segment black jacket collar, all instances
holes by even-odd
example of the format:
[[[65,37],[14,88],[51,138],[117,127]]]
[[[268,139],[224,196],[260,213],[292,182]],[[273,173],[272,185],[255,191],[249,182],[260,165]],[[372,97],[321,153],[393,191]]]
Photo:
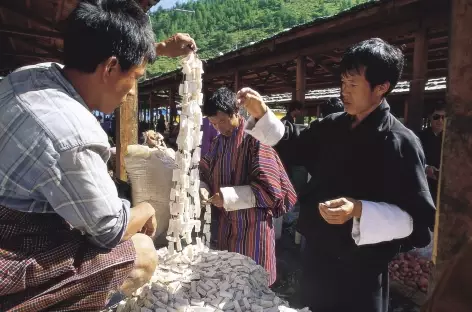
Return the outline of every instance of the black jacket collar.
[[[384,130],[387,124],[388,117],[390,113],[390,106],[384,98],[379,106],[373,111],[363,120],[360,123],[355,129],[365,129],[381,131]],[[354,121],[354,116],[348,115],[350,119],[350,126]]]

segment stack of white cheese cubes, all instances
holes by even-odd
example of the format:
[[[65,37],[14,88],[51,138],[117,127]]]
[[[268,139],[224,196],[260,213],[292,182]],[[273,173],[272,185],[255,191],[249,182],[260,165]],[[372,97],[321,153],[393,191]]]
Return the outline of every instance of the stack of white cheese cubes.
[[[159,258],[159,264],[151,281],[136,292],[133,297],[118,303],[117,312],[235,312],[295,312],[295,309],[290,309],[287,304],[273,293],[267,285],[267,274],[264,269],[249,258],[240,254],[223,251],[212,251],[201,245],[188,245],[180,252],[170,254],[167,248],[163,248],[157,251]],[[306,308],[299,311],[308,312]]]
[[[177,142],[179,149],[175,157],[177,168],[173,172],[174,185],[170,195],[171,202],[170,207],[171,216],[168,233],[169,247],[157,250],[159,263],[150,282],[137,290],[133,296],[120,302],[115,312],[292,312],[297,312],[297,310],[289,308],[288,304],[275,295],[267,286],[268,276],[264,269],[248,257],[235,253],[223,251],[213,251],[208,248],[210,240],[210,227],[211,217],[209,204],[205,208],[203,231],[205,243],[198,236],[194,244],[190,233],[194,230],[200,233],[201,223],[198,219],[200,215],[199,184],[198,164],[200,159],[200,152],[202,115],[200,108],[202,101],[202,63],[194,53],[183,59],[184,82],[180,85],[179,92],[182,97],[182,110],[180,130]],[[188,245],[182,249],[181,237],[185,238]],[[299,312],[310,312],[306,308]]]
[[[182,100],[182,112],[180,116],[180,128],[177,140],[178,149],[175,159],[177,168],[173,172],[174,185],[170,193],[170,211],[171,217],[167,234],[169,254],[173,254],[174,250],[181,251],[182,247],[181,238],[185,239],[187,244],[192,244],[192,231],[201,232],[201,210],[199,194],[200,183],[198,166],[201,155],[200,147],[203,134],[201,130],[202,120],[201,106],[203,98],[202,89],[202,76],[203,70],[202,63],[195,53],[191,53],[181,61],[184,80],[178,89]],[[207,207],[204,217],[203,232],[205,235],[207,245],[210,241],[210,235],[211,209]],[[197,236],[197,244],[201,243],[201,238]]]

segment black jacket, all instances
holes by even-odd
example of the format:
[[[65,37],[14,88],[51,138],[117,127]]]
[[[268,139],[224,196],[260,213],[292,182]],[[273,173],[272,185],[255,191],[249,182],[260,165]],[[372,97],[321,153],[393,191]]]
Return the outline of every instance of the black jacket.
[[[328,116],[320,122],[316,121],[294,138],[288,138],[290,155],[286,162],[292,165],[303,165],[312,176],[307,193],[299,198],[301,205],[299,220],[299,230],[321,254],[338,255],[353,259],[353,263],[374,257],[378,259],[377,264],[386,264],[402,245],[407,248],[425,246],[431,241],[428,227],[432,228],[434,224],[435,208],[428,187],[424,170],[424,156],[419,139],[390,113],[389,105],[385,101],[355,128],[351,129],[352,117],[346,113],[339,113]],[[357,199],[394,204],[409,213],[413,217],[414,227],[412,235],[406,239],[365,246],[356,246],[351,236],[352,220],[343,225],[330,225],[321,216],[317,207],[320,202],[340,197],[351,197]]]
[[[426,165],[433,166],[440,170],[441,155],[442,143],[442,133],[435,135],[431,128],[428,128],[419,133],[419,137],[421,141],[423,148],[425,156],[426,161]],[[428,182],[430,190],[434,200],[436,200],[436,198],[438,187],[438,180],[432,179],[428,177]]]
[[[290,150],[293,145],[292,141],[296,139],[300,134],[298,129],[293,118],[288,114],[285,116],[281,120],[285,127],[285,132],[284,136],[274,148],[277,152],[286,170],[289,171],[290,167],[289,164],[291,156],[292,151]]]

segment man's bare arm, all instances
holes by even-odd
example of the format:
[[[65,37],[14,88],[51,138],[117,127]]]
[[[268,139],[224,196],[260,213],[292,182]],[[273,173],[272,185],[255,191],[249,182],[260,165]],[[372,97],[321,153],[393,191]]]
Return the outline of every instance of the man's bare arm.
[[[145,225],[151,221],[153,221],[149,219],[155,218],[155,211],[153,207],[147,202],[143,202],[130,209],[130,219],[125,232],[121,240],[121,242],[125,241],[131,238],[135,234],[141,231]],[[155,229],[152,230],[155,232]]]

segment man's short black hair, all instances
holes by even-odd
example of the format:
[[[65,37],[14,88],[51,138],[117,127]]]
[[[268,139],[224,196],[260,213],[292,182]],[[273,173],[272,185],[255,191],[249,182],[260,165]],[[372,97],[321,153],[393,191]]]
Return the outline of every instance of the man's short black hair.
[[[296,110],[301,110],[303,107],[303,103],[297,100],[293,100],[295,101],[291,101],[288,105],[288,109],[287,107],[288,113],[290,113]]]
[[[431,106],[430,111],[430,115],[434,114],[434,112],[441,111],[445,111],[445,105],[444,101],[441,100],[436,102],[432,105]]]
[[[222,87],[217,90],[212,94],[208,100],[204,102],[202,111],[205,116],[211,117],[216,115],[218,111],[225,113],[231,116],[238,112],[238,108],[236,102],[236,94],[226,87]]]
[[[386,96],[394,89],[400,78],[403,70],[404,62],[404,56],[401,50],[391,45],[379,38],[373,38],[361,42],[347,49],[344,54],[340,64],[340,72],[342,75],[347,74],[360,74],[364,69],[366,79],[373,88],[386,82],[390,82],[390,89],[383,95]]]
[[[320,112],[324,118],[325,117],[334,113],[343,112],[344,110],[344,106],[342,100],[338,97],[332,97],[325,101],[325,103],[321,104],[320,108]]]
[[[64,39],[64,66],[89,73],[95,72],[97,66],[108,58],[114,56],[118,59],[121,69],[126,72],[134,65],[138,65],[145,61],[152,62],[156,59],[155,45],[155,39],[149,18],[136,1],[124,0],[85,0],[80,2],[68,18]]]

